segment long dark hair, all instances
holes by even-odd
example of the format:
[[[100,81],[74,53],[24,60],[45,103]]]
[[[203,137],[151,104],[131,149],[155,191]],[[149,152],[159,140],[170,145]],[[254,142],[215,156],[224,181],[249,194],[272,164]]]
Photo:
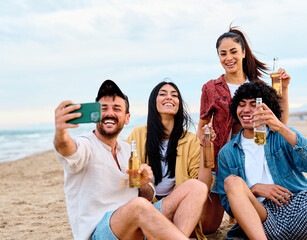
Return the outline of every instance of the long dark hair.
[[[268,67],[267,67],[265,63],[259,61],[253,54],[244,35],[242,31],[239,30],[235,27],[230,26],[230,27],[229,31],[221,35],[217,40],[216,45],[216,49],[218,50],[222,40],[225,38],[230,38],[237,43],[241,45],[242,51],[246,50],[245,51],[245,57],[243,60],[243,70],[244,74],[248,77],[249,81],[253,81],[260,80],[258,79],[264,75],[262,73],[267,74]]]
[[[149,98],[148,105],[147,129],[146,152],[146,156],[148,156],[149,164],[151,166],[155,179],[155,185],[159,184],[164,176],[162,176],[161,161],[162,158],[160,150],[164,139],[168,136],[165,134],[166,129],[162,123],[160,114],[157,110],[156,101],[159,91],[163,85],[168,84],[175,88],[178,94],[179,104],[179,108],[177,113],[174,117],[175,119],[174,123],[174,127],[170,135],[166,155],[166,161],[168,165],[168,170],[166,176],[169,174],[169,177],[172,178],[175,176],[175,168],[176,164],[177,150],[178,140],[184,137],[191,122],[191,118],[187,112],[185,104],[183,100],[180,92],[177,86],[172,82],[167,82],[163,81],[157,85],[152,91]]]

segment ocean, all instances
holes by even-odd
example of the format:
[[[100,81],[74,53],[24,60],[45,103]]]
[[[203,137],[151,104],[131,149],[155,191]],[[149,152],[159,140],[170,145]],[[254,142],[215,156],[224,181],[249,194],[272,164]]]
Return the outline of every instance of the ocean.
[[[54,124],[42,124],[38,125],[34,125],[16,128],[14,129],[0,130],[0,162],[14,161],[22,158],[47,151],[53,149],[53,140],[54,136],[55,128]],[[134,127],[146,124],[147,118],[146,116],[135,116],[130,118],[129,124],[124,126],[124,128],[120,134],[119,138],[124,140],[127,138]],[[92,123],[88,124],[80,124],[79,128],[72,129],[68,129],[69,133],[73,137],[92,131],[96,126]],[[196,132],[197,126],[198,114],[191,114],[192,119],[195,124],[188,130],[194,133]]]
[[[44,152],[53,149],[53,140],[54,136],[55,128],[54,124],[42,124],[38,125],[34,125],[16,128],[14,129],[0,130],[0,162],[14,161],[25,157]],[[137,126],[146,124],[146,117],[135,117],[130,119],[130,123],[124,127],[119,137],[122,139],[126,139],[130,133],[133,128]],[[80,128],[70,129],[68,130],[71,136],[75,137],[81,134],[87,133],[96,128],[95,124],[91,123],[89,124],[80,124]]]
[[[0,130],[0,162],[14,161],[22,158],[47,151],[53,149],[53,140],[54,136],[55,128],[54,124],[42,124],[38,125],[34,125],[16,128],[14,129]],[[124,128],[118,138],[125,140],[135,126],[145,125],[147,120],[146,116],[140,117],[139,115],[135,117],[131,117],[129,124],[124,126]],[[68,130],[71,136],[75,137],[81,134],[87,133],[95,129],[95,124],[80,124],[80,128],[70,129]],[[199,116],[198,114],[191,114],[192,119],[194,124],[190,127],[189,131],[195,133],[197,128],[197,124]]]

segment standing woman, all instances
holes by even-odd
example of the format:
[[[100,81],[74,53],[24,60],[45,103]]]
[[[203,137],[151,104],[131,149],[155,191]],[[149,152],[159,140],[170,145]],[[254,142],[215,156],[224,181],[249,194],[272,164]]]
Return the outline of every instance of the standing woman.
[[[214,176],[217,169],[217,157],[220,150],[232,137],[238,133],[241,128],[240,124],[234,121],[230,113],[229,108],[234,93],[239,86],[247,81],[261,81],[260,78],[268,69],[265,64],[259,61],[253,54],[249,46],[243,33],[234,27],[230,27],[229,31],[221,35],[217,40],[216,47],[220,62],[225,71],[218,79],[212,80],[203,85],[202,91],[200,113],[200,117],[197,134],[199,138],[203,135],[203,125],[211,123],[216,134],[214,142],[215,163]],[[202,222],[204,233],[212,233],[216,231],[220,225],[224,214],[224,210],[221,204],[215,183],[207,201],[205,207],[202,217]],[[283,111],[282,122],[286,124],[289,116],[288,93],[288,87],[290,80],[290,76],[286,73],[284,69],[279,69],[280,78],[283,82],[283,95],[280,103]]]
[[[137,146],[137,152],[142,163],[146,162],[151,166],[154,176],[153,181],[155,185],[156,195],[156,201],[168,196],[176,187],[182,184],[187,180],[192,179],[197,179],[199,174],[202,176],[202,180],[209,188],[211,187],[212,175],[210,169],[207,169],[200,165],[200,142],[196,135],[187,131],[191,120],[187,112],[178,87],[173,82],[160,82],[152,91],[149,98],[148,107],[147,126],[142,126],[134,128],[128,138],[128,143],[135,139]],[[201,223],[196,230],[197,239],[205,239],[201,229]],[[163,201],[162,203],[162,213],[163,211]]]

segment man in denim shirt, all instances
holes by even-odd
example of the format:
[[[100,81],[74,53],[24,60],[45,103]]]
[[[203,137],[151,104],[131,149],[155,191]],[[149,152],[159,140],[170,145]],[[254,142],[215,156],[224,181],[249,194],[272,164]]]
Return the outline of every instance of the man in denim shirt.
[[[242,129],[236,137],[221,149],[218,159],[218,191],[224,208],[229,215],[236,218],[237,223],[227,234],[228,239],[240,238],[245,239],[307,239],[307,180],[303,173],[307,171],[307,139],[295,129],[288,127],[279,121],[281,114],[278,97],[274,89],[262,82],[245,83],[236,91],[231,107],[232,115],[242,124]],[[254,144],[254,127],[266,125],[266,145],[258,145]],[[256,107],[256,100],[260,96],[264,102]]]

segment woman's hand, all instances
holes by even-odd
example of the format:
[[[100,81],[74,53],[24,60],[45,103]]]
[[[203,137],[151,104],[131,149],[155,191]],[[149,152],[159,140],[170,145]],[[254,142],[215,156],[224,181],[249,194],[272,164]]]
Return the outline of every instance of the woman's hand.
[[[279,68],[278,72],[280,76],[279,79],[282,80],[282,88],[286,89],[289,86],[291,78],[290,75],[287,74],[285,69]]]
[[[200,139],[200,143],[203,144],[204,144],[205,137],[205,133],[208,128],[209,128],[210,132],[210,141],[213,142],[215,140],[216,136],[216,134],[213,128],[212,127],[212,123],[207,124],[209,125],[204,125],[201,129],[201,133],[199,139]]]

